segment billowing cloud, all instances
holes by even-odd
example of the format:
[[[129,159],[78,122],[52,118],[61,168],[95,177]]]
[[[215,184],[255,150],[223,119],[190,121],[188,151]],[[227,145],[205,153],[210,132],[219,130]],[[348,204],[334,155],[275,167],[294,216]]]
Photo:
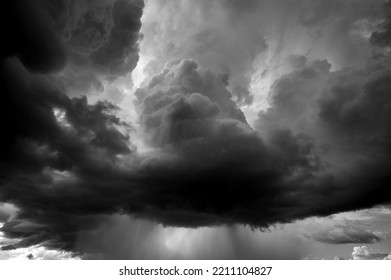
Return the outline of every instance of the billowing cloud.
[[[220,75],[199,69],[193,60],[183,61],[171,70],[152,79],[148,87],[139,91],[142,127],[149,144],[156,149],[151,155],[141,156],[134,154],[128,137],[119,130],[125,125],[114,115],[115,106],[104,101],[90,106],[84,97],[70,99],[45,79],[28,73],[13,59],[3,64],[7,79],[1,84],[6,87],[7,109],[1,112],[15,118],[13,125],[7,128],[7,138],[3,138],[6,156],[2,160],[4,174],[1,194],[3,199],[16,205],[20,210],[17,217],[5,223],[1,229],[10,238],[21,239],[16,243],[8,245],[3,249],[14,249],[41,243],[50,248],[72,249],[76,232],[84,227],[87,219],[93,215],[122,211],[161,222],[167,225],[190,226],[242,223],[258,226],[265,226],[276,221],[283,221],[310,214],[313,208],[313,201],[308,201],[300,194],[306,189],[300,189],[289,194],[284,194],[288,187],[303,181],[311,172],[307,167],[311,164],[307,154],[311,152],[311,143],[305,138],[296,138],[288,133],[275,134],[275,150],[285,149],[290,152],[288,161],[282,161],[278,152],[269,151],[258,134],[247,125],[239,109],[235,107]],[[20,104],[18,100],[24,100],[28,105]],[[298,198],[291,201],[292,196]]]
[[[2,17],[2,21],[8,21],[5,48],[1,48],[0,83],[2,100],[0,117],[2,124],[0,171],[1,185],[0,190],[1,206],[2,231],[8,240],[15,240],[13,244],[4,245],[4,249],[15,249],[44,243],[46,247],[72,249],[67,242],[71,241],[77,227],[73,220],[99,209],[99,203],[91,207],[87,205],[74,208],[77,199],[80,206],[87,201],[86,192],[81,189],[77,190],[76,185],[82,186],[98,173],[104,174],[103,170],[111,170],[118,157],[132,155],[133,148],[126,131],[132,128],[115,115],[118,107],[104,100],[90,105],[86,97],[70,98],[69,88],[65,87],[64,80],[59,80],[56,76],[63,69],[74,63],[74,57],[70,49],[70,41],[72,37],[65,38],[58,28],[62,23],[70,24],[69,19],[54,13],[59,9],[63,12],[69,12],[78,19],[76,32],[73,28],[69,31],[83,34],[80,39],[99,40],[103,43],[83,42],[91,47],[91,55],[105,46],[119,49],[113,55],[123,62],[132,60],[131,66],[125,68],[130,72],[138,60],[127,56],[137,57],[139,22],[143,5],[140,1],[117,1],[122,8],[115,8],[112,28],[116,30],[115,35],[108,31],[107,39],[95,38],[94,32],[103,31],[98,23],[86,23],[90,20],[106,21],[106,11],[111,11],[115,1],[77,2],[71,3],[84,7],[76,7],[70,12],[66,7],[70,2],[28,1],[6,2],[8,16]],[[71,197],[60,199],[60,193],[68,193]],[[80,68],[78,73],[82,76],[89,70]],[[103,55],[101,59],[108,59],[112,63],[116,60]],[[91,5],[96,6],[91,14],[87,15]],[[112,74],[119,69],[113,65]],[[65,208],[57,204],[61,199]],[[64,208],[76,210],[73,214]],[[125,42],[117,42],[118,36]],[[111,24],[103,24],[108,28]]]
[[[113,82],[119,77],[126,76],[135,68],[139,57],[138,53],[139,49],[138,44],[141,37],[139,32],[141,25],[140,19],[144,5],[143,0],[113,0],[91,1],[84,0],[82,1],[44,1],[45,11],[49,16],[54,26],[54,30],[61,39],[66,50],[68,61],[65,68],[58,74],[61,82],[67,87],[69,94],[76,96],[87,94],[99,94],[103,92],[106,82]]]
[[[4,136],[1,140],[2,155],[1,160],[1,199],[15,205],[20,209],[19,215],[27,220],[31,217],[35,217],[39,220],[43,219],[44,228],[48,227],[51,222],[55,222],[58,226],[62,227],[63,221],[51,221],[46,214],[50,213],[57,220],[59,214],[67,208],[72,209],[77,203],[71,198],[74,194],[83,196],[84,191],[73,189],[78,184],[83,185],[83,181],[88,181],[87,177],[94,178],[94,173],[109,170],[119,155],[130,155],[133,149],[129,143],[129,137],[119,130],[124,125],[119,118],[114,115],[115,106],[107,102],[99,102],[94,105],[88,105],[85,97],[70,99],[57,88],[49,83],[45,78],[27,73],[20,64],[13,60],[2,62],[2,76],[1,83],[3,103],[1,114],[1,119],[12,119],[13,123],[6,123],[3,127]],[[42,232],[40,222],[33,221],[34,226],[26,226],[27,230],[19,231],[17,225],[21,223],[14,220],[6,222],[2,229],[6,232],[13,232],[17,237],[34,235],[31,240],[32,244],[46,240],[50,233]],[[62,200],[59,195],[64,192],[72,196]],[[93,208],[86,205],[85,210],[93,212]],[[50,198],[58,197],[59,201],[55,202]],[[86,198],[80,198],[79,202],[83,204]],[[64,210],[58,203],[63,200]],[[42,213],[41,219],[37,213]]]
[[[231,222],[242,220],[261,225],[269,219],[261,213],[272,203],[281,200],[283,207],[294,207],[297,201],[292,204],[279,195],[279,190],[283,193],[287,182],[294,184],[311,176],[311,172],[316,170],[316,156],[312,154],[312,141],[304,137],[295,137],[287,131],[279,131],[273,134],[273,141],[271,147],[267,147],[257,132],[247,125],[241,112],[230,99],[231,93],[226,90],[221,76],[204,70],[191,60],[184,60],[175,66],[152,78],[146,87],[138,91],[142,127],[149,144],[163,153],[162,158],[149,166],[147,171],[152,173],[158,185],[165,190],[165,201],[161,201],[162,205],[154,204],[151,210],[164,219],[165,214],[160,212],[165,208],[172,209],[172,218],[167,211],[167,223],[182,223],[191,225],[193,219],[196,223]],[[167,165],[164,154],[171,157]],[[269,208],[277,213],[285,210]],[[293,192],[293,196],[299,196],[300,188],[297,193]],[[156,197],[150,193],[147,197]],[[218,198],[224,195],[224,199]],[[180,215],[185,216],[181,220]]]
[[[378,203],[390,201],[386,195],[387,189],[389,158],[389,148],[390,132],[387,124],[390,118],[388,105],[389,93],[388,86],[389,65],[386,60],[380,60],[373,59],[366,68],[356,69],[345,69],[338,71],[330,72],[330,64],[325,61],[308,62],[306,66],[280,78],[273,86],[271,93],[271,107],[266,111],[259,114],[257,128],[268,140],[270,132],[281,129],[288,129],[296,135],[304,134],[314,141],[316,150],[323,166],[322,170],[332,174],[336,187],[335,191],[342,191],[346,197],[352,192],[351,207],[366,207],[367,203],[373,203],[376,199]],[[351,205],[345,200],[344,206]]]
[[[374,250],[365,246],[355,246],[352,253],[351,254],[352,258],[347,258],[350,260],[390,260],[390,254],[385,252],[379,251]],[[342,260],[346,259],[338,256],[337,256],[333,259],[336,260]]]
[[[268,89],[266,84],[288,70],[286,58],[292,55],[308,55],[312,58],[329,59],[337,69],[346,66],[362,66],[370,56],[371,50],[368,38],[376,26],[374,22],[380,18],[382,1],[331,1],[319,0],[315,1],[301,0],[288,1],[284,0],[272,1],[231,1],[225,0],[203,1],[162,1],[148,0],[143,21],[142,31],[145,35],[142,44],[142,54],[151,61],[144,71],[155,74],[167,64],[175,63],[180,60],[189,58],[197,60],[200,65],[219,72],[225,71],[229,76],[228,87],[239,104],[248,104],[262,100],[259,91],[264,88]]]
[[[142,31],[145,35],[142,44],[145,55],[152,58],[147,71],[155,74],[163,68],[165,64],[174,63],[187,58],[195,59],[202,66],[218,72],[225,72],[229,77],[229,88],[239,102],[247,103],[251,102],[252,97],[249,91],[249,87],[251,80],[251,74],[254,70],[254,62],[258,55],[266,49],[266,42],[263,36],[261,28],[262,18],[259,14],[261,7],[260,1],[220,1],[184,1],[148,1],[143,22]]]
[[[83,254],[88,248],[78,242],[92,230],[99,228],[107,215],[123,213],[169,226],[194,228],[204,226],[244,224],[257,229],[313,216],[323,216],[345,211],[360,209],[389,202],[390,130],[390,64],[386,48],[374,41],[383,31],[376,31],[380,2],[346,1],[324,10],[325,1],[240,1],[181,1],[148,2],[145,18],[144,55],[155,54],[146,69],[148,77],[142,87],[134,91],[134,106],[137,123],[129,123],[120,118],[119,107],[105,100],[95,102],[81,94],[104,89],[114,99],[123,93],[110,82],[130,73],[137,64],[143,2],[138,0],[96,1],[41,1],[27,4],[31,13],[26,15],[17,4],[6,4],[16,24],[7,32],[5,48],[1,53],[0,77],[2,126],[0,170],[0,200],[6,203],[0,207],[1,230],[10,242],[2,245],[6,251],[41,245],[47,248],[73,251]],[[376,233],[345,222],[325,231],[314,232],[311,238],[327,243],[371,243],[381,240]],[[268,74],[272,76],[269,109],[259,112],[255,125],[249,123],[241,106],[249,106],[257,92],[250,94],[251,80],[263,81]],[[289,53],[294,40],[288,37],[305,32],[317,38]],[[347,49],[357,45],[356,51],[349,57]],[[137,142],[141,140],[145,149],[139,152]],[[366,255],[362,246],[355,255]],[[274,70],[281,63],[285,65],[282,70]],[[137,141],[132,141],[130,134],[137,135]],[[36,36],[27,31],[30,25]],[[335,39],[341,46],[332,46]],[[259,66],[264,61],[267,69]],[[283,18],[282,25],[275,23]]]
[[[352,254],[353,259],[356,260],[378,260],[387,259],[387,258],[389,254],[388,253],[380,252],[374,252],[370,250],[367,246],[357,246],[359,247],[354,247]]]

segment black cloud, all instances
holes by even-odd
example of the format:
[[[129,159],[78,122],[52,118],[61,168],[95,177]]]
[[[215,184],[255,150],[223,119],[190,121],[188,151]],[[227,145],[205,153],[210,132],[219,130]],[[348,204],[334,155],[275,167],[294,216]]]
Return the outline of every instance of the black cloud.
[[[54,17],[52,13],[61,2],[49,1],[6,1],[2,19],[3,26],[8,26],[5,36],[5,43],[1,51],[0,73],[1,101],[0,115],[2,130],[0,167],[0,198],[2,202],[8,202],[19,208],[17,218],[9,220],[9,214],[1,230],[10,238],[22,238],[18,243],[7,246],[2,249],[11,249],[39,244],[72,250],[74,235],[79,225],[78,221],[89,213],[93,214],[103,211],[113,212],[118,209],[114,204],[109,207],[89,202],[91,190],[95,184],[89,179],[100,181],[95,175],[101,174],[110,181],[117,177],[110,171],[119,156],[131,155],[133,149],[128,136],[122,131],[132,128],[115,116],[116,106],[106,101],[101,101],[92,105],[88,104],[86,97],[70,98],[63,87],[63,83],[54,76],[69,63],[73,63],[68,44],[59,30],[57,24],[61,17]],[[140,8],[121,7],[120,18],[115,22],[116,34],[121,37],[123,46],[109,38],[108,43],[116,45],[118,50],[115,54],[126,60],[130,52],[137,52],[138,30],[142,7],[142,1],[130,1]],[[131,71],[137,60],[132,58],[132,63],[125,71]],[[110,68],[115,72],[117,64]],[[127,13],[131,18],[124,19]],[[49,187],[56,185],[55,190]]]
[[[304,203],[310,210],[314,205],[300,194],[303,190],[287,190],[287,184],[296,184],[311,177],[310,161],[311,143],[304,137],[295,137],[287,132],[276,133],[273,142],[276,150],[287,149],[290,160],[281,162],[279,152],[269,151],[258,134],[245,123],[242,114],[234,106],[220,76],[207,71],[199,70],[193,61],[184,61],[162,76],[152,80],[152,84],[145,90],[149,93],[140,103],[145,133],[153,135],[151,143],[160,149],[154,157],[141,158],[133,154],[127,143],[129,139],[116,128],[123,123],[113,115],[114,105],[102,102],[89,106],[84,97],[71,99],[62,93],[44,77],[28,73],[17,61],[11,59],[3,62],[2,84],[7,106],[2,111],[2,119],[11,118],[14,122],[8,125],[2,145],[5,156],[2,160],[2,182],[1,195],[3,200],[15,204],[20,210],[16,219],[5,223],[2,230],[9,237],[23,239],[18,243],[3,248],[9,249],[41,243],[48,247],[72,249],[77,230],[84,227],[89,216],[122,211],[172,225],[190,226],[209,225],[238,222],[262,227],[277,221],[285,221],[306,215],[308,208],[299,206]],[[291,177],[290,170],[294,170],[297,178]],[[160,114],[159,118],[154,119],[152,114]],[[205,93],[192,93],[196,90]],[[171,96],[170,91],[178,93]]]
[[[28,1],[19,0],[15,1],[5,1],[1,14],[1,25],[8,28],[4,28],[5,33],[2,38],[1,59],[10,56],[17,56],[27,68],[33,71],[45,72],[62,69],[66,62],[66,52],[59,36],[55,31],[54,24],[46,12],[42,1]]]
[[[82,85],[114,79],[131,71],[137,63],[140,22],[143,2],[119,0],[87,3],[75,13],[63,1],[31,3],[31,15],[24,15],[21,1],[6,4],[16,23],[6,33],[7,41],[1,55],[0,83],[2,100],[0,110],[1,128],[0,201],[13,204],[20,210],[14,218],[5,222],[1,230],[10,238],[20,238],[19,242],[3,247],[9,249],[39,244],[73,251],[78,231],[97,227],[97,216],[121,212],[157,221],[166,225],[193,227],[240,223],[260,228],[279,222],[286,222],[314,215],[324,215],[367,207],[389,201],[390,131],[390,69],[386,62],[374,59],[364,68],[357,70],[347,69],[331,72],[331,65],[325,60],[300,59],[293,72],[279,79],[273,86],[271,108],[260,114],[256,129],[250,127],[228,88],[227,74],[205,69],[194,60],[184,59],[151,78],[145,87],[138,89],[136,105],[140,118],[140,135],[152,149],[151,153],[138,154],[125,130],[133,128],[116,115],[117,106],[105,101],[89,104],[86,96],[70,98]],[[253,1],[247,1],[241,10],[251,9]],[[26,29],[30,24],[36,32],[35,38]],[[244,66],[249,72],[250,64],[246,62]],[[375,241],[375,236],[363,236]]]

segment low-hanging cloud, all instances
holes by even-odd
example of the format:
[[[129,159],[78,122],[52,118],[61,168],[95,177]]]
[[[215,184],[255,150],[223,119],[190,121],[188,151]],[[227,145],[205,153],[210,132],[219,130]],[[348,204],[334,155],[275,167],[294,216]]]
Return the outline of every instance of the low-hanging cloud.
[[[311,213],[314,202],[305,199],[301,194],[305,188],[286,193],[289,184],[297,184],[311,175],[307,167],[311,165],[307,156],[311,151],[311,143],[305,138],[297,138],[290,134],[282,133],[275,135],[275,149],[283,148],[290,152],[289,161],[281,161],[278,153],[270,152],[257,133],[246,124],[240,111],[234,106],[220,76],[198,68],[194,61],[184,61],[163,75],[151,80],[149,87],[139,91],[142,123],[151,145],[157,148],[153,155],[141,156],[134,154],[128,139],[119,129],[123,124],[114,114],[115,106],[104,102],[88,105],[85,98],[70,98],[37,77],[26,72],[17,62],[10,60],[2,66],[13,79],[3,82],[8,96],[6,113],[25,116],[8,128],[8,138],[3,138],[6,155],[2,160],[3,170],[1,194],[3,199],[16,205],[20,210],[16,218],[3,224],[2,230],[11,238],[22,238],[19,242],[3,248],[10,249],[42,243],[51,248],[63,248],[71,250],[77,230],[84,227],[86,219],[92,215],[122,211],[161,222],[167,225],[188,226],[213,225],[238,222],[262,227],[277,221],[285,221]],[[13,99],[13,95],[23,96],[28,106]],[[298,199],[291,202],[292,195]]]
[[[260,5],[252,1],[202,2],[199,15],[202,19],[210,6],[213,12],[224,11],[219,19],[223,22],[239,22],[229,27],[245,39],[252,38],[250,49],[230,36],[232,30],[223,28],[216,34],[206,22],[201,31],[190,35],[196,38],[208,38],[212,59],[220,48],[223,56],[217,62],[202,55],[209,44],[202,44],[197,51],[182,49],[180,44],[171,47],[174,53],[148,80],[144,86],[136,91],[135,107],[139,116],[138,135],[149,149],[146,153],[138,152],[127,131],[137,129],[117,116],[118,107],[104,100],[90,105],[88,98],[79,94],[94,83],[111,80],[131,72],[137,63],[140,22],[143,6],[142,1],[119,0],[113,1],[49,2],[30,3],[33,12],[25,18],[18,5],[6,4],[17,22],[14,29],[7,32],[6,48],[1,54],[1,102],[0,118],[2,122],[0,188],[0,200],[17,208],[12,215],[1,209],[2,232],[10,239],[18,241],[3,247],[9,250],[41,244],[48,248],[83,252],[83,246],[74,247],[81,232],[98,228],[102,215],[125,213],[171,226],[190,227],[245,224],[258,229],[315,215],[324,215],[369,207],[389,201],[390,115],[389,99],[390,77],[389,60],[384,49],[357,69],[345,68],[333,72],[331,63],[325,59],[312,59],[302,55],[291,57],[291,71],[277,80],[272,87],[270,109],[260,113],[255,128],[250,126],[238,104],[250,98],[248,93],[241,96],[233,85],[248,87],[248,80],[255,58],[267,48],[262,34],[258,34],[256,15]],[[361,243],[378,241],[376,235],[354,229],[343,230],[344,240],[337,236],[316,238],[328,243]],[[329,17],[325,15],[312,20],[307,15],[300,24],[316,26]],[[37,30],[37,37],[31,37],[25,28],[37,18],[41,19],[31,26]],[[246,50],[243,55],[231,56],[243,45]],[[183,9],[190,13],[193,4],[185,1]],[[219,63],[230,57],[227,71]],[[245,22],[238,13],[251,14]],[[240,33],[247,23],[251,25],[250,30]],[[368,37],[366,48],[371,47]],[[12,31],[18,36],[11,38]]]

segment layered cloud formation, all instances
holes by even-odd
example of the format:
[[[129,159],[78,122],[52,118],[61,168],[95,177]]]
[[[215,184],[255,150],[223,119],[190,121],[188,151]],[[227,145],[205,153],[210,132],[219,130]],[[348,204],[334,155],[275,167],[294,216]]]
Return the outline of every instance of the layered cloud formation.
[[[373,252],[370,250],[365,246],[360,246],[362,247],[354,247],[354,249],[352,255],[353,259],[356,260],[382,260],[382,259],[386,260],[390,259],[390,255],[388,253],[382,252]]]
[[[2,50],[0,83],[2,98],[0,117],[2,121],[0,185],[0,201],[6,203],[0,209],[1,231],[17,242],[3,246],[7,250],[41,244],[49,248],[83,252],[83,246],[75,247],[79,233],[96,229],[104,215],[124,213],[172,226],[189,227],[241,224],[259,228],[317,215],[326,215],[389,203],[390,161],[391,76],[389,50],[389,15],[380,13],[384,1],[355,1],[335,2],[330,9],[323,9],[326,1],[272,1],[180,1],[148,2],[146,7],[143,48],[146,55],[153,56],[145,69],[147,78],[143,86],[134,91],[134,110],[138,117],[134,124],[121,119],[119,105],[102,100],[92,104],[87,96],[114,89],[117,78],[129,77],[139,58],[140,29],[144,3],[137,0],[97,1],[20,1],[5,4],[11,24]],[[377,235],[354,226],[342,226],[314,234],[314,239],[327,243],[371,243],[381,240]],[[254,123],[249,122],[242,106],[254,106],[259,98],[252,84],[271,82],[268,109],[260,111]],[[289,37],[289,31],[307,40],[305,53],[289,53],[285,47],[298,40]],[[336,39],[341,45],[330,47],[330,53],[318,46],[318,42],[331,42]],[[148,149],[142,153],[130,134],[136,134]],[[270,15],[285,19],[279,26]],[[346,49],[356,49],[351,55]]]

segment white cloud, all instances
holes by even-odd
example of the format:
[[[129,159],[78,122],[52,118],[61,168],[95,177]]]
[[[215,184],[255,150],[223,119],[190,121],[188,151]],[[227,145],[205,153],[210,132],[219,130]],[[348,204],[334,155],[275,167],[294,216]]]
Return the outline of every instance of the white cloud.
[[[72,252],[68,252],[59,250],[52,250],[46,249],[44,246],[37,245],[24,248],[20,248],[12,250],[0,250],[0,260],[24,260],[28,259],[37,260],[69,260],[73,259],[76,260],[81,258],[75,256]],[[19,240],[11,239],[7,238],[4,233],[0,231],[0,247],[5,245],[9,245]],[[0,228],[4,225],[0,222]]]
[[[352,256],[354,260],[377,260],[388,259],[389,254],[384,252],[374,252],[371,250],[366,246],[357,246],[353,248]]]

